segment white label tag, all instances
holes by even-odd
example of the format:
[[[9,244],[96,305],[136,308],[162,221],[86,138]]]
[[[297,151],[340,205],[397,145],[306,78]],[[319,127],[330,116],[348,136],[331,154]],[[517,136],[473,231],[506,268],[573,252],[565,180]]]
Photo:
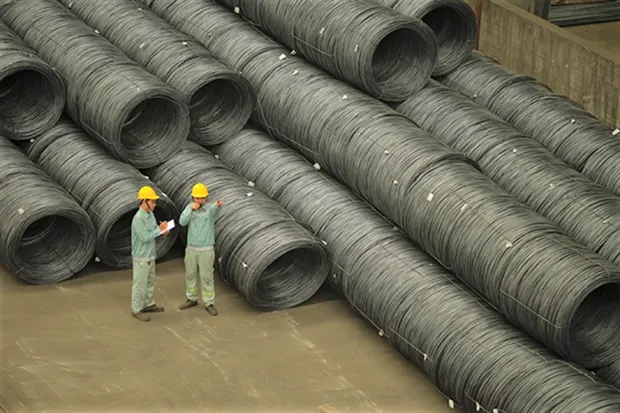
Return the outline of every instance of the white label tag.
[[[455,406],[453,400],[449,399],[448,404],[451,409],[454,409]]]
[[[426,199],[430,202],[434,198],[434,194],[433,193],[429,193],[429,194]]]
[[[240,8],[238,7],[234,7],[234,13],[239,14],[240,12]]]
[[[19,214],[23,214],[25,211],[21,208],[19,208],[18,211]]]

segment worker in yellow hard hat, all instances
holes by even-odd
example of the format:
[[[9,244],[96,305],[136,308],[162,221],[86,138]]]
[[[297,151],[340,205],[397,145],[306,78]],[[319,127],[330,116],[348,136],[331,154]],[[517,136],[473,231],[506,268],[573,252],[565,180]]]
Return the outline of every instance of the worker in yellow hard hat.
[[[192,194],[193,201],[186,206],[179,219],[179,225],[188,226],[187,243],[185,255],[186,283],[186,301],[179,308],[183,310],[196,306],[198,302],[197,279],[199,273],[201,282],[202,298],[208,313],[215,317],[218,313],[214,305],[215,294],[214,287],[214,270],[215,254],[214,249],[215,237],[214,222],[223,204],[221,200],[217,200],[213,205],[206,202],[209,195],[208,188],[202,183],[196,183],[192,189]]]
[[[156,249],[156,238],[161,235],[168,235],[167,220],[158,225],[153,211],[156,207],[156,203],[159,197],[151,186],[143,186],[138,193],[138,199],[141,205],[133,218],[131,227],[132,259],[133,275],[131,304],[133,317],[144,322],[151,321],[148,312],[163,312],[164,308],[156,305],[153,298],[156,275],[155,269]]]

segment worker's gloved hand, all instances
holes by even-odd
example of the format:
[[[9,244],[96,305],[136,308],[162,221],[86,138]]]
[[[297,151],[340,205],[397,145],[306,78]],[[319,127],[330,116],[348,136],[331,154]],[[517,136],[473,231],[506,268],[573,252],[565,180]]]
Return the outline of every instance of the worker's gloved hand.
[[[200,208],[200,204],[196,202],[195,201],[192,205],[192,210],[196,210]]]
[[[215,204],[218,208],[219,207],[223,206],[223,202],[221,200],[217,200]]]
[[[167,221],[164,221],[159,224],[159,228],[162,232],[165,231],[167,232],[166,227],[167,229]]]

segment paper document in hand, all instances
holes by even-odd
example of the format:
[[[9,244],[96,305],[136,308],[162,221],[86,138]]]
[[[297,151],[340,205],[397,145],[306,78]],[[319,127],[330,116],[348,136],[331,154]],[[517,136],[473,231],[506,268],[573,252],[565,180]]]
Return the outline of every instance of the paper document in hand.
[[[169,231],[175,228],[175,224],[174,220],[172,220],[167,222],[167,227],[165,228]],[[163,233],[164,232],[160,230],[159,234],[157,235],[158,237],[162,235]]]

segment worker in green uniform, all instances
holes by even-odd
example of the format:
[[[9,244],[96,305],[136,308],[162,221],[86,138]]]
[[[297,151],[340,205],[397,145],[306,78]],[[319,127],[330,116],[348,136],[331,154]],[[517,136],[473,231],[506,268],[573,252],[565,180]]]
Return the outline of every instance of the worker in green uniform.
[[[198,302],[197,279],[199,273],[201,282],[202,296],[206,309],[212,316],[216,316],[218,313],[214,305],[215,294],[214,287],[214,268],[215,254],[214,249],[215,237],[214,222],[223,204],[221,200],[217,200],[213,205],[206,202],[209,194],[208,189],[204,184],[198,183],[193,186],[192,191],[193,202],[189,203],[183,211],[179,219],[179,225],[188,226],[187,243],[185,255],[186,283],[186,300],[179,308],[183,310],[196,306]]]
[[[151,186],[144,186],[139,191],[138,196],[140,206],[132,221],[131,229],[132,259],[133,275],[131,300],[132,314],[138,320],[146,322],[151,321],[148,312],[163,312],[164,308],[156,305],[153,298],[156,275],[155,269],[156,249],[156,238],[161,235],[168,235],[167,220],[158,225],[153,212],[156,206],[156,201],[160,198]]]

